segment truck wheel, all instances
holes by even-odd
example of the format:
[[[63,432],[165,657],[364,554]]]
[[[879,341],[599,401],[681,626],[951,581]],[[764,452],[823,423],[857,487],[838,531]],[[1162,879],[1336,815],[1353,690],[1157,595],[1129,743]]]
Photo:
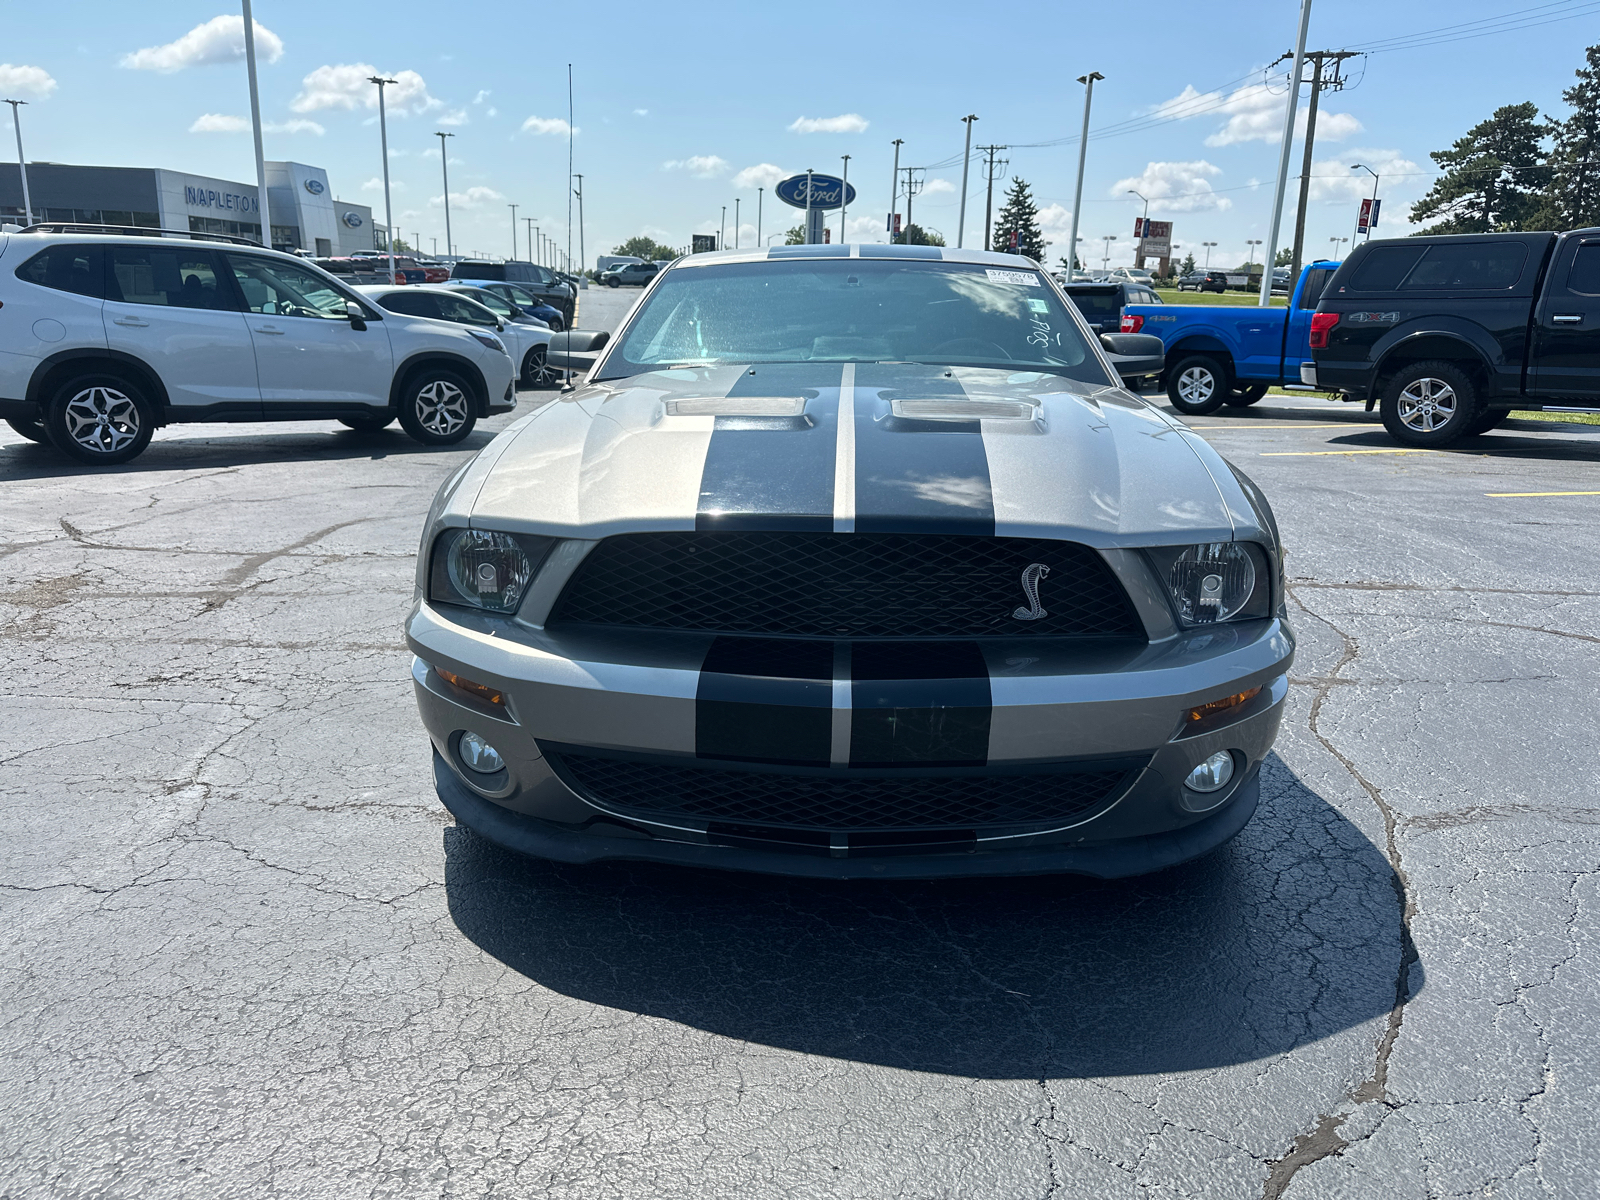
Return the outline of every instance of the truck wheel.
[[[1496,408],[1483,411],[1479,416],[1466,430],[1466,436],[1472,436],[1486,433],[1499,425],[1510,416],[1511,410],[1507,409]]]
[[[456,373],[438,367],[425,367],[411,376],[402,389],[399,404],[399,421],[407,434],[426,446],[443,446],[458,443],[472,432],[477,418],[473,410],[475,404],[469,384]]]
[[[1385,388],[1380,405],[1381,419],[1392,438],[1404,445],[1419,448],[1435,448],[1448,445],[1467,435],[1479,414],[1478,388],[1461,366],[1450,361],[1431,360],[1413,364],[1396,375]]]
[[[113,465],[129,461],[143,451],[151,439],[155,423],[154,409],[139,390],[119,376],[100,373],[88,373],[66,380],[45,407],[42,424],[51,444],[68,456],[88,465]]]
[[[1180,360],[1167,371],[1167,394],[1170,402],[1177,411],[1186,415],[1205,415],[1215,411],[1222,406],[1229,394],[1231,385],[1224,368],[1212,357],[1201,355],[1191,355]]]
[[[1237,385],[1226,398],[1224,402],[1227,406],[1241,408],[1255,404],[1267,394],[1268,384],[1256,383],[1258,384]]]

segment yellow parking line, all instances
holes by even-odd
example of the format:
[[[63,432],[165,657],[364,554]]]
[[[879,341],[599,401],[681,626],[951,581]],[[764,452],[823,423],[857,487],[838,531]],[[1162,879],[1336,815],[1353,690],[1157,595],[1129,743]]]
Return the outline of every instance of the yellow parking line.
[[[1272,457],[1283,456],[1336,456],[1366,454],[1435,454],[1448,452],[1426,449],[1387,448],[1383,449],[1363,449],[1310,452],[1261,452],[1260,456]]]
[[[1485,497],[1496,498],[1549,497],[1576,496],[1595,496],[1600,495],[1600,491],[1553,491],[1549,492],[1501,493],[1485,493]]]

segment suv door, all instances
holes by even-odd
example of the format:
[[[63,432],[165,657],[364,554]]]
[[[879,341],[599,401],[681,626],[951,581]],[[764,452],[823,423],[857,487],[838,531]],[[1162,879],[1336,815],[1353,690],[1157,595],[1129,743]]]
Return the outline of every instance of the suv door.
[[[1588,238],[1568,246],[1553,267],[1535,321],[1533,353],[1531,357],[1531,390],[1540,397],[1594,399],[1600,396],[1600,238]]]
[[[347,409],[353,405],[388,407],[393,366],[389,337],[377,310],[363,304],[369,315],[364,330],[355,329],[345,311],[349,297],[318,271],[290,261],[225,250],[222,254],[244,299],[246,324],[254,346],[264,414],[268,417],[290,415],[302,409],[307,417],[332,409]]]
[[[153,241],[143,245],[111,245],[107,247],[106,300],[102,309],[107,347],[132,356],[152,368],[164,386],[171,415],[178,420],[195,420],[224,415],[259,416],[261,395],[251,336],[216,251],[201,245]]]

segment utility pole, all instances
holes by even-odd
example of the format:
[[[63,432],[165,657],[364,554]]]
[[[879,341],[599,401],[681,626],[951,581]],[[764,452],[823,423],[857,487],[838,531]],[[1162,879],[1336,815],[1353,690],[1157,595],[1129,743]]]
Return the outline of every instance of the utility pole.
[[[517,234],[515,229],[517,204],[508,204],[507,206],[512,210],[511,219],[511,226],[513,241],[511,260],[516,261]]]
[[[907,209],[904,234],[907,244],[909,244],[909,231],[912,224],[912,206],[914,195],[922,189],[923,183],[915,180],[914,175],[920,168],[908,167],[905,171],[907,178],[905,187],[907,198]]]
[[[982,248],[986,250],[992,249],[990,240],[992,231],[992,202],[993,186],[997,176],[997,169],[1008,166],[1008,160],[997,160],[996,155],[1009,147],[998,145],[993,145],[978,148],[987,157],[984,168],[987,182],[984,236]]]
[[[897,211],[899,182],[898,177],[899,173],[898,160],[903,139],[895,139],[892,143],[894,147],[894,164],[892,176],[892,185],[891,205],[887,225],[888,238],[891,244],[895,242],[894,225],[893,218]]]
[[[254,48],[253,19],[250,0],[242,0],[243,27],[258,187],[258,206],[261,223],[263,247],[272,249],[270,213],[264,167],[264,156]],[[24,189],[25,207],[31,212],[27,199],[26,175],[24,170]],[[21,157],[20,138],[20,124],[18,123],[19,161]],[[15,102],[11,102],[16,118]]]
[[[396,83],[396,80],[374,75],[367,80],[378,86],[380,118],[380,131],[384,189],[388,272],[388,283],[395,284],[394,243],[395,232],[393,224],[386,133],[386,116],[384,90],[386,85]],[[270,231],[264,244],[270,249]],[[264,209],[262,218],[268,216]]]
[[[446,251],[447,257],[453,254],[453,245],[451,233],[448,180],[447,157],[447,139],[455,134],[439,131],[435,131],[441,142],[441,164],[443,172],[444,198],[444,212],[446,228]],[[385,171],[387,174],[387,160],[385,155]]]
[[[27,105],[26,101],[8,99],[4,101],[13,107],[13,116],[16,138],[26,223],[31,226],[33,223],[27,173],[20,130],[19,106]],[[263,201],[265,197],[264,176],[262,174],[260,186]],[[262,211],[263,215],[267,212],[263,204]]]
[[[963,170],[959,211],[957,247],[964,248],[964,227],[967,198],[971,145],[972,123],[979,119],[976,115],[971,114],[961,119],[966,127],[965,146],[963,160]]]
[[[1105,77],[1095,70],[1076,80],[1086,85],[1085,103],[1080,138],[1080,149],[1069,239],[1069,255],[1075,259],[1079,225],[1092,97],[1094,81],[1103,81]],[[1068,276],[1069,283],[1072,275],[1070,266]]]
[[[841,231],[840,244],[845,244],[846,240],[846,218],[848,190],[848,163],[851,156],[847,154],[842,156],[843,166],[841,194]]]
[[[1303,250],[1313,152],[1320,93],[1325,88],[1334,91],[1343,90],[1344,84],[1341,72],[1343,60],[1356,56],[1354,51],[1324,51],[1309,52],[1305,57],[1313,63],[1310,98],[1308,104],[1308,123],[1304,141],[1303,159],[1289,280],[1297,280],[1303,260]],[[1324,63],[1332,64],[1331,77],[1324,80]]]
[[[1275,256],[1279,229],[1285,196],[1300,82],[1311,9],[1312,0],[1302,0],[1302,4],[1290,78],[1272,215],[1267,234],[1267,249],[1264,257],[1269,266],[1264,270],[1258,298],[1258,306],[1269,307],[1271,302],[1271,275],[1270,262]]]

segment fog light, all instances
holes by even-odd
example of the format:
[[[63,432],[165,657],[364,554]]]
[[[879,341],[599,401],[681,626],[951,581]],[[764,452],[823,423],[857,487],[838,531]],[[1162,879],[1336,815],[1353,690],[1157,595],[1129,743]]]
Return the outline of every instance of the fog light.
[[[1191,771],[1185,781],[1185,787],[1197,792],[1206,793],[1218,791],[1229,783],[1234,772],[1234,758],[1230,751],[1220,751],[1211,755]]]
[[[461,734],[458,743],[458,755],[464,766],[477,773],[491,775],[503,770],[505,765],[500,753],[479,735],[469,730]]]

